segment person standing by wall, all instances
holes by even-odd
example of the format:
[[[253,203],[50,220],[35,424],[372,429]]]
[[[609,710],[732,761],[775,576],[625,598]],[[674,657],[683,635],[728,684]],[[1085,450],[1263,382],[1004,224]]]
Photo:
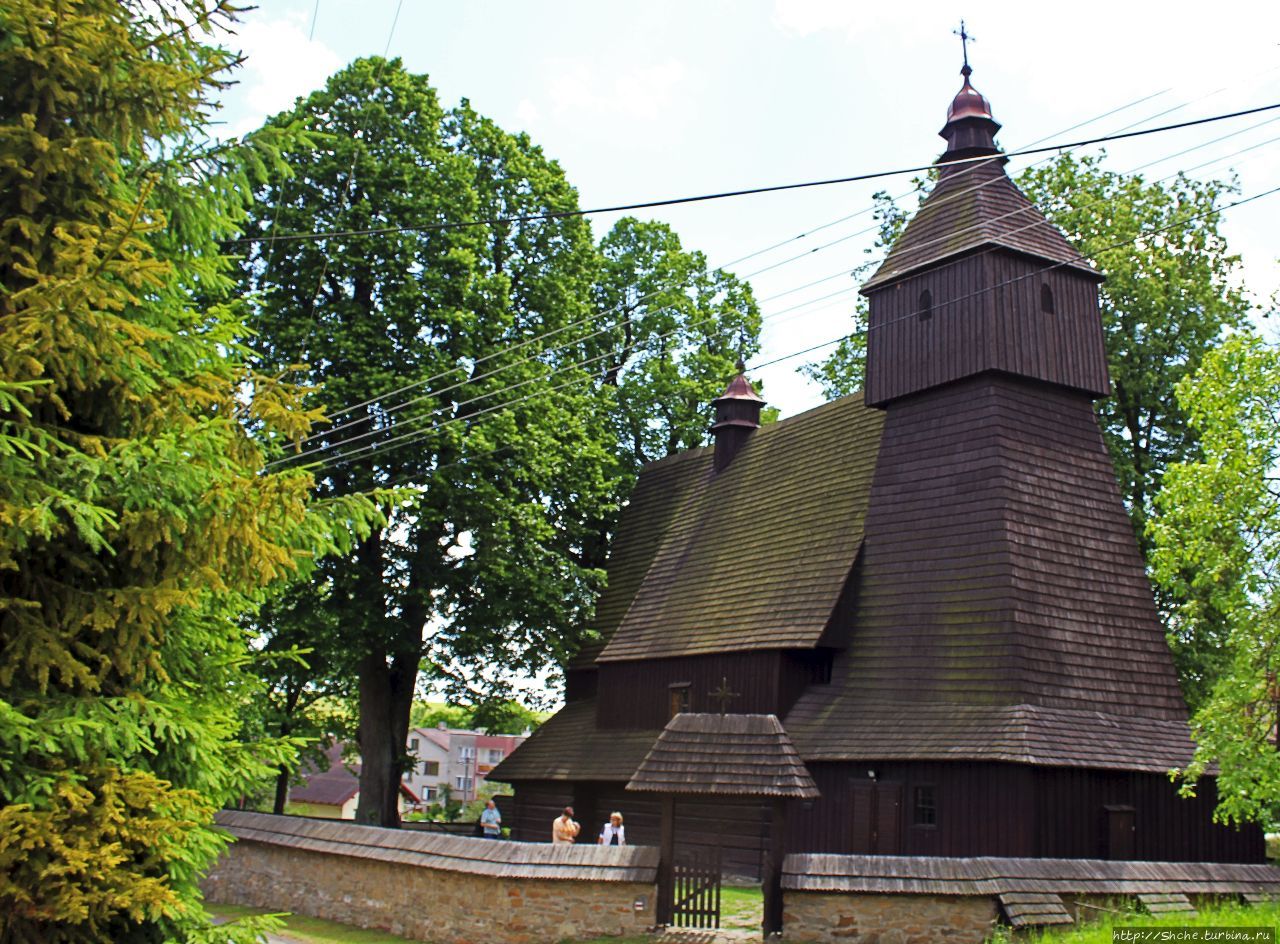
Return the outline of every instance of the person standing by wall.
[[[565,807],[562,815],[553,822],[552,835],[552,842],[556,845],[564,845],[573,844],[580,831],[580,826],[573,818],[573,807]]]
[[[600,845],[626,845],[622,813],[614,811],[610,815],[609,821],[603,825],[598,841]]]
[[[494,800],[490,799],[486,803],[485,809],[481,812],[480,821],[484,839],[501,839],[501,815],[497,808]]]

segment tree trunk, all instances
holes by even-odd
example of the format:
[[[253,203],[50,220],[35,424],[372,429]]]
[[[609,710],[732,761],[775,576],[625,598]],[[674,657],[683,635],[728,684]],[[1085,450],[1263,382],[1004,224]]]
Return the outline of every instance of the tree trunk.
[[[358,667],[360,720],[359,737],[361,759],[360,790],[356,821],[391,828],[400,827],[399,797],[413,697],[418,668],[418,654],[416,650],[411,654],[395,657],[389,661],[380,654],[370,654],[361,659]]]
[[[284,815],[287,801],[290,777],[289,769],[282,765],[278,770],[276,778],[273,812],[277,815]]]

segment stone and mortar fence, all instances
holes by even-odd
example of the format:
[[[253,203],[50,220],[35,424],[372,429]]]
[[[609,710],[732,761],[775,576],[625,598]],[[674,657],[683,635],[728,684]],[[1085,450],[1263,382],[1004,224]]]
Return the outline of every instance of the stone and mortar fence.
[[[646,847],[558,846],[467,838],[255,813],[222,812],[216,821],[237,838],[201,884],[207,901],[288,911],[393,933],[433,944],[526,944],[639,933],[653,926],[658,850]]]

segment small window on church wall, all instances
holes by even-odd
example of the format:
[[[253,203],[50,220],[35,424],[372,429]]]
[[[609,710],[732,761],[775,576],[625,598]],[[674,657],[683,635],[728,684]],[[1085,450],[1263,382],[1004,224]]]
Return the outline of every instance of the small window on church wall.
[[[913,824],[917,826],[936,826],[937,820],[935,797],[935,788],[931,785],[921,785],[914,788],[913,797]]]
[[[927,321],[931,319],[933,314],[932,307],[933,300],[930,290],[926,289],[920,295],[918,307],[918,316],[920,321]]]
[[[1041,289],[1041,300],[1040,304],[1042,312],[1052,314],[1055,310],[1053,293],[1051,288],[1047,283],[1043,283]]]
[[[678,714],[688,712],[690,708],[690,685],[686,684],[670,685],[669,692],[669,717],[673,717]]]

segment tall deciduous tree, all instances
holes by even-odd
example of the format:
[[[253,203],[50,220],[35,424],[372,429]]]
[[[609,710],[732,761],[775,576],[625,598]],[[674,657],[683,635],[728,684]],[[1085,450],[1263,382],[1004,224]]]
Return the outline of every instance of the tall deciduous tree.
[[[666,223],[622,218],[600,242],[601,265],[592,294],[603,326],[611,328],[600,336],[603,382],[616,399],[610,414],[619,446],[632,469],[680,450],[696,447],[707,442],[709,423],[708,405],[736,371],[736,362],[758,352],[761,319],[750,286],[722,270],[710,270],[702,252],[684,250],[677,234]]]
[[[1180,175],[1166,182],[1151,182],[1139,175],[1125,175],[1104,169],[1101,158],[1063,155],[1046,165],[1028,170],[1017,179],[1021,188],[1107,278],[1100,288],[1101,313],[1113,395],[1097,403],[1097,411],[1138,539],[1149,552],[1144,526],[1167,465],[1196,456],[1196,435],[1175,392],[1180,381],[1196,371],[1202,358],[1229,330],[1246,325],[1250,306],[1235,277],[1239,258],[1230,253],[1214,212],[1229,187],[1218,181],[1198,182]]]
[[[1273,829],[1280,813],[1280,754],[1274,741],[1280,714],[1280,409],[1280,347],[1243,332],[1204,357],[1198,370],[1178,383],[1179,403],[1200,441],[1202,457],[1173,464],[1166,471],[1149,529],[1154,545],[1153,574],[1179,603],[1174,613],[1175,629],[1189,640],[1211,641],[1220,646],[1222,665],[1202,706],[1192,719],[1198,752],[1185,777],[1192,785],[1209,764],[1218,764],[1219,817],[1231,821],[1257,821]]]
[[[260,295],[258,350],[265,366],[304,363],[334,413],[334,427],[308,444],[299,462],[319,461],[322,493],[347,494],[387,483],[411,487],[416,497],[382,532],[363,544],[351,560],[326,571],[330,606],[360,681],[361,819],[388,825],[398,823],[397,796],[418,666],[459,700],[497,711],[510,696],[509,679],[561,665],[576,647],[599,584],[612,522],[639,463],[706,440],[707,405],[732,375],[734,360],[757,350],[760,318],[748,287],[684,249],[668,226],[625,219],[595,248],[587,222],[576,217],[467,226],[454,224],[573,211],[578,199],[559,168],[524,136],[510,135],[464,103],[446,111],[425,77],[408,74],[398,62],[357,61],[273,126],[310,128],[322,145],[290,155],[294,173],[264,187],[255,225],[261,238],[246,264],[246,278]],[[343,234],[322,240],[272,241],[271,235],[314,230]]]
[[[326,514],[370,518],[372,507],[356,499],[323,510],[309,505],[310,477],[302,473],[260,474],[277,441],[304,435],[313,416],[299,408],[299,391],[246,367],[241,313],[227,299],[232,284],[218,241],[234,234],[245,194],[273,151],[267,135],[254,146],[204,147],[200,133],[211,93],[235,57],[196,38],[232,19],[231,3],[189,0],[11,0],[0,9],[0,723],[0,939],[7,941],[156,941],[187,936],[206,924],[196,883],[225,841],[212,827],[211,814],[285,757],[282,745],[248,745],[237,738],[239,712],[255,691],[239,616],[261,593],[331,545]]]
[[[446,112],[425,77],[408,74],[397,61],[356,61],[271,126],[313,129],[320,145],[289,153],[293,175],[278,175],[262,190],[253,225],[261,238],[246,263],[245,276],[260,298],[254,319],[263,369],[305,364],[305,377],[323,386],[323,404],[336,410],[332,427],[307,443],[299,462],[317,464],[320,493],[346,496],[384,485],[402,486],[413,495],[382,531],[361,542],[350,559],[325,567],[326,598],[311,603],[329,609],[358,683],[361,783],[359,820],[398,825],[397,803],[412,702],[423,658],[433,679],[465,698],[504,697],[511,672],[537,671],[566,657],[600,577],[581,554],[592,524],[612,503],[616,471],[606,416],[594,394],[584,336],[595,257],[588,226],[579,218],[469,226],[452,224],[574,210],[577,198],[560,169],[525,137],[509,135],[464,103]],[[274,233],[336,231],[330,238],[272,243]]]

